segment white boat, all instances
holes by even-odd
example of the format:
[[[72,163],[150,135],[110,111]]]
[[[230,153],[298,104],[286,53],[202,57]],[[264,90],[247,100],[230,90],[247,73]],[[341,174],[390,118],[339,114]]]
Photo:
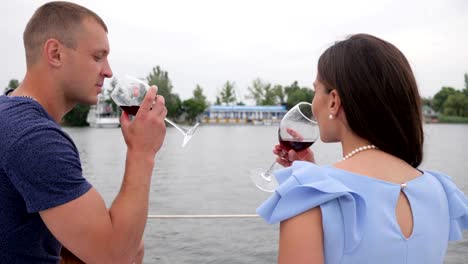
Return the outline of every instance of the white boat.
[[[100,128],[115,128],[120,126],[119,115],[113,111],[112,106],[107,102],[100,96],[97,105],[91,106],[86,120],[91,127]]]

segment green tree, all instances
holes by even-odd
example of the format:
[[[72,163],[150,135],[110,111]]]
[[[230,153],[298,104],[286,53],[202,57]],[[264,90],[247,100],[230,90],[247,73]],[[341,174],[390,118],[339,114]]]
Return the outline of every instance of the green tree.
[[[422,103],[422,105],[426,105],[430,107],[432,107],[433,101],[434,100],[430,97],[424,98],[426,97],[422,97],[421,99]]]
[[[86,121],[87,116],[90,108],[88,105],[82,105],[78,104],[69,112],[64,116],[63,121],[65,125],[74,126],[85,126],[89,125]]]
[[[193,98],[197,100],[203,101],[206,105],[206,97],[203,93],[203,88],[199,85],[197,83],[195,90],[193,92]]]
[[[236,96],[235,87],[235,83],[233,82],[227,81],[223,86],[223,87],[219,95],[220,101],[222,103],[229,105],[236,102]]]
[[[172,93],[173,86],[168,75],[168,72],[163,70],[158,66],[152,68],[152,70],[149,74],[146,79],[150,85],[156,85],[158,88],[158,95],[162,95],[165,100],[165,104],[168,111],[167,116],[173,118],[177,117],[180,113],[181,104],[181,100],[177,94]]]
[[[433,100],[433,109],[438,112],[444,113],[444,104],[450,95],[457,93],[457,92],[454,88],[450,87],[442,87],[441,90],[434,95]]]
[[[9,89],[16,89],[20,84],[18,80],[16,79],[11,79],[9,82],[7,87],[4,88],[5,92]]]
[[[252,85],[247,88],[250,93],[248,96],[249,99],[254,99],[256,103],[256,105],[272,105],[276,104],[276,94],[270,83],[263,82],[259,77],[252,82]]]
[[[468,73],[465,73],[464,76],[464,87],[463,91],[466,96],[468,96]]]
[[[298,84],[298,81],[294,81],[291,85],[284,87],[284,92],[285,90],[286,95],[288,95],[292,92],[301,88],[300,87]]]
[[[203,88],[199,85],[198,84],[193,92],[193,97],[189,99],[182,102],[182,108],[185,113],[186,113],[188,121],[193,122],[196,120],[197,116],[204,112],[207,107],[206,97],[203,93]]]
[[[198,115],[204,112],[206,108],[206,104],[205,104],[201,101],[192,98],[189,99],[182,102],[182,107],[187,116],[186,117],[189,122],[193,123],[196,119]]]
[[[270,84],[269,83],[266,87],[265,85],[265,96],[263,102],[262,100],[262,105],[275,105],[276,103],[276,94],[274,90]]]
[[[264,98],[265,86],[269,84],[263,83],[263,82],[260,78],[256,78],[258,79],[253,80],[252,85],[248,87],[248,90],[250,94],[246,97],[249,99],[253,99],[255,101],[256,105],[261,105]]]
[[[284,105],[286,102],[286,95],[285,90],[282,85],[275,85],[273,88],[275,94],[279,103],[282,105]]]
[[[449,116],[453,116],[464,117],[468,116],[468,98],[465,94],[461,92],[457,92],[448,96],[448,97],[444,104],[444,114]]]
[[[312,102],[313,97],[315,92],[311,89],[306,87],[302,87],[302,88],[299,86],[297,81],[294,81],[291,85],[284,88],[285,92],[287,96],[287,102],[286,100],[287,109],[291,108],[298,103],[303,101],[308,102]]]

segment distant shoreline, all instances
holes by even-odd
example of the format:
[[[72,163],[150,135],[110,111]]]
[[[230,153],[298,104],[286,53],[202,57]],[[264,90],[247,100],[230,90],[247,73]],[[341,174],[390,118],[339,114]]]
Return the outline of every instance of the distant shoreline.
[[[451,124],[468,124],[468,117],[449,116],[448,116],[440,115],[438,118],[438,123]]]

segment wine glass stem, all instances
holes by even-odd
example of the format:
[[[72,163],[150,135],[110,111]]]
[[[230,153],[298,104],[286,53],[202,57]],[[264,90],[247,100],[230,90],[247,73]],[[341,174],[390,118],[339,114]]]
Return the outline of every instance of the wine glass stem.
[[[276,163],[276,161],[274,161],[271,165],[267,170],[268,171],[265,171],[264,175],[268,177],[268,179],[266,178],[264,179],[270,181],[271,179],[271,174],[272,170]]]
[[[274,161],[271,165],[267,170],[268,171],[265,171],[264,175],[268,175],[269,178],[270,173],[271,175],[272,170],[276,163],[276,161]],[[281,150],[280,156],[284,159],[287,154],[287,152],[283,150]],[[269,180],[271,179],[267,179],[265,180]]]
[[[275,166],[276,162],[277,161],[274,161],[264,174],[265,175],[270,178],[268,179],[267,180],[264,176],[265,180],[266,180],[270,181],[271,175],[270,177],[273,167]],[[285,157],[288,153],[286,151],[282,150],[281,149],[280,157],[284,159],[285,159]]]
[[[165,121],[172,125],[173,126],[178,130],[185,136],[186,134],[186,132],[178,125],[169,119],[165,118]]]

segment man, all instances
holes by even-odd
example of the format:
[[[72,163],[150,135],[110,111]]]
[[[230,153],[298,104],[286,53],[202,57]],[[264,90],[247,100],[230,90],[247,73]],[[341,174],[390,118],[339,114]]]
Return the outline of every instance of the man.
[[[164,121],[167,112],[162,96],[156,96],[157,91],[154,85],[148,92],[135,119],[131,122],[126,112],[121,115],[122,132],[127,146],[125,173],[120,191],[109,210],[99,194],[83,177],[78,152],[71,139],[58,125],[63,116],[78,103],[95,104],[102,87],[104,79],[113,76],[107,58],[109,51],[106,25],[95,13],[81,6],[65,2],[51,2],[40,7],[29,21],[24,32],[27,72],[21,85],[7,96],[0,96],[0,263],[58,263],[61,244],[67,248],[86,263],[123,263],[142,262],[137,258],[147,217],[149,190],[155,156],[162,144],[166,131]]]

